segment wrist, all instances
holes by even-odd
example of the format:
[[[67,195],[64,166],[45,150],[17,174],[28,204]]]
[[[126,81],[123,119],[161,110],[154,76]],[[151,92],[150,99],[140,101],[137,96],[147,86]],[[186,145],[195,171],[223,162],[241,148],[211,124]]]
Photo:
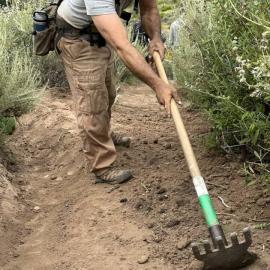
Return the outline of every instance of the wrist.
[[[161,39],[161,35],[158,33],[152,37],[150,41],[153,42],[162,42]]]
[[[158,77],[153,84],[153,87],[152,87],[156,94],[157,93],[164,87],[164,82]]]

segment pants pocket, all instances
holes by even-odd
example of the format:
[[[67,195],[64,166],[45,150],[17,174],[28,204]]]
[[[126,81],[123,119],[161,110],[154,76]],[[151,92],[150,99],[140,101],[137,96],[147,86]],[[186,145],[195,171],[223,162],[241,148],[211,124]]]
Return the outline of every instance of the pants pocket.
[[[100,83],[82,82],[78,81],[77,84],[77,107],[78,111],[85,113],[96,114],[98,114],[104,111],[108,110],[108,93],[106,89],[106,87],[104,83]]]
[[[70,63],[78,58],[81,52],[83,45],[82,41],[79,39],[69,39],[65,37],[61,37],[57,44],[57,47],[60,52],[61,50],[61,56],[63,57],[65,61],[63,62],[67,62]]]

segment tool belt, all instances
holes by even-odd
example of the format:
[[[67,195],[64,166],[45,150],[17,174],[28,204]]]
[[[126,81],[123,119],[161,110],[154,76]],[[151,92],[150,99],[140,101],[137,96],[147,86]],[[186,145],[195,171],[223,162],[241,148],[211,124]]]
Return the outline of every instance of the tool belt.
[[[106,41],[98,31],[92,22],[88,27],[82,29],[78,29],[74,27],[67,23],[64,19],[59,16],[58,15],[56,19],[57,31],[57,39],[58,41],[63,37],[74,39],[75,38],[81,39],[85,40],[89,42],[91,46],[95,46],[102,47],[106,46]]]

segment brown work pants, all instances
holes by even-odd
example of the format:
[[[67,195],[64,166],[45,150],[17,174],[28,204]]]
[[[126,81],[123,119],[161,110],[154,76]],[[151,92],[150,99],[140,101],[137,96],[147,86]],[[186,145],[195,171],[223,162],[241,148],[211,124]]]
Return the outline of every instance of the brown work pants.
[[[109,167],[116,160],[116,151],[111,136],[110,128],[111,108],[114,102],[116,93],[114,82],[114,58],[112,49],[108,46],[103,47],[91,46],[88,41],[76,38],[72,39],[62,37],[58,43],[58,47],[60,51],[60,56],[64,64],[67,77],[71,90],[80,134],[83,144],[83,149],[89,162],[89,167],[92,172],[98,173]]]

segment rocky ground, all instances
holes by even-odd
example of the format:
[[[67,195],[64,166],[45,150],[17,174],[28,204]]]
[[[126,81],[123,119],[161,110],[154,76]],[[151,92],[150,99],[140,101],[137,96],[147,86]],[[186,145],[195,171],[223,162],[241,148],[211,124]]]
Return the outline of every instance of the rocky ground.
[[[18,119],[18,128],[9,141],[8,145],[14,161],[8,166],[9,172],[1,165],[0,172],[0,200],[1,206],[0,233],[1,237],[0,254],[0,269],[7,270],[63,270],[67,269],[108,270],[156,269],[163,270],[200,269],[200,265],[193,258],[190,246],[192,240],[199,241],[208,237],[207,232],[172,120],[165,117],[163,112],[156,103],[155,97],[147,86],[123,86],[114,109],[112,126],[115,132],[132,136],[131,148],[118,148],[119,157],[117,162],[119,166],[133,169],[135,178],[122,186],[94,185],[92,176],[87,172],[72,110],[72,103],[70,95],[54,89],[46,93],[41,104],[32,112]],[[262,183],[246,186],[241,163],[234,157],[207,150],[203,142],[206,135],[210,130],[210,125],[184,101],[182,112],[200,166],[207,183],[226,233],[234,231],[239,232],[248,225],[253,227],[254,241],[251,250],[257,253],[259,258],[256,263],[245,269],[270,270],[270,230],[261,225],[270,222],[270,198]]]

